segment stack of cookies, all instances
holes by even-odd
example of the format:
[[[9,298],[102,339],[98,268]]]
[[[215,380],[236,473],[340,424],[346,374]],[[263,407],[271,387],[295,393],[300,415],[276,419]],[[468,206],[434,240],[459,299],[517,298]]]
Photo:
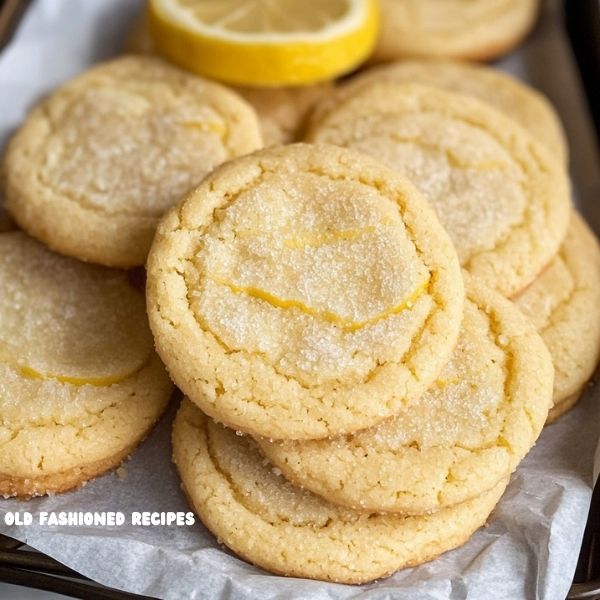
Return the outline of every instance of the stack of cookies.
[[[407,60],[368,69],[338,85],[332,81],[295,89],[230,88],[190,74],[153,56],[150,44],[147,55],[125,56],[94,68],[58,89],[34,108],[7,148],[2,169],[6,209],[22,231],[0,234],[0,436],[5,450],[0,461],[0,494],[24,497],[72,489],[122,462],[165,410],[172,386],[166,372],[185,395],[173,428],[173,455],[189,502],[216,536],[245,559],[279,574],[360,583],[430,559],[465,542],[488,519],[515,469],[535,443],[543,427],[575,404],[600,357],[600,250],[595,237],[571,206],[564,135],[552,106],[534,90],[490,68],[438,60]],[[536,2],[505,2],[514,36],[501,35],[482,55],[491,56],[512,43],[530,26]],[[396,47],[383,35],[374,59],[424,54]],[[147,307],[126,270],[147,266]],[[476,55],[475,46],[452,46],[449,32],[444,55]],[[428,15],[428,1],[391,3]]]
[[[503,492],[510,475],[538,438],[552,402],[553,361],[534,325],[508,299],[482,282],[493,283],[492,269],[515,276],[519,264],[504,248],[472,249],[478,239],[465,239],[455,246],[433,211],[435,195],[424,196],[407,178],[364,153],[332,145],[299,144],[265,150],[227,163],[214,171],[160,223],[148,261],[147,305],[157,348],[177,385],[186,395],[173,430],[174,457],[188,498],[206,525],[238,554],[277,573],[347,582],[367,581],[431,558],[458,545],[484,523]],[[549,160],[521,185],[532,194],[524,202],[536,213],[535,203],[557,191],[553,206],[567,205],[566,188],[557,186]],[[495,157],[481,156],[487,145],[458,147],[452,165],[465,171],[487,169],[477,189],[497,180]],[[438,102],[437,91],[410,87],[397,97],[420,108],[419,99]],[[469,194],[460,190],[465,207],[456,206],[453,224],[463,215],[477,232],[475,211],[468,208]],[[500,156],[502,178],[510,179],[510,153],[489,144]],[[441,132],[450,143],[454,133],[465,135],[454,123]],[[518,160],[527,168],[529,138]],[[409,116],[416,137],[421,114]],[[433,115],[454,115],[435,104]],[[551,245],[551,229],[547,226],[544,239]],[[513,282],[507,275],[501,284],[508,288]],[[469,166],[470,153],[478,162]]]

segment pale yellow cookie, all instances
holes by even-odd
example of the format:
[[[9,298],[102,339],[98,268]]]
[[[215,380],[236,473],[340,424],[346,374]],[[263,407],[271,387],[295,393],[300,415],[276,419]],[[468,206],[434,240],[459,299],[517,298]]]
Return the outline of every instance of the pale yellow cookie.
[[[310,493],[295,487],[273,471],[250,438],[237,436],[234,432],[212,422],[185,399],[175,421],[173,432],[174,459],[182,479],[183,488],[193,507],[207,527],[224,543],[243,558],[259,566],[279,574],[348,583],[361,583],[388,575],[399,569],[420,564],[464,543],[487,519],[504,490],[507,481],[500,482],[492,491],[462,505],[427,516],[413,517],[359,513],[333,505]]]
[[[569,188],[564,166],[515,122],[493,108],[473,98],[422,85],[387,82],[374,82],[360,88],[312,125],[306,137],[309,142],[329,143],[352,148],[373,156],[407,177],[426,195],[452,239],[464,269],[506,296],[518,292],[531,282],[557,251],[566,231],[570,209]]]
[[[304,127],[313,107],[319,102],[333,92],[334,85],[328,82],[307,86],[275,88],[250,88],[234,87],[233,89],[252,105],[258,116],[265,146],[291,143],[300,139],[303,133]]]
[[[233,90],[240,94],[256,111],[259,121],[265,146],[291,143],[299,139],[306,120],[313,106],[328,96],[334,89],[334,84],[329,81],[313,85],[292,87],[278,87],[261,88],[230,86]],[[153,55],[156,51],[155,45],[149,32],[146,13],[144,12],[135,22],[125,45],[126,51]]]
[[[467,285],[467,298],[461,334],[453,355],[435,384],[413,405],[401,411],[398,416],[376,427],[353,435],[327,440],[269,442],[263,439],[258,440],[262,451],[287,478],[332,502],[362,511],[422,514],[445,508],[476,497],[494,487],[514,470],[539,436],[551,405],[553,370],[551,358],[543,342],[533,326],[512,303],[494,292],[471,281]]]
[[[600,250],[597,239],[579,215],[573,211],[567,236],[555,258],[528,288],[515,298],[516,305],[535,325],[550,351],[555,368],[554,391],[554,408],[550,413],[553,421],[575,404],[576,400],[595,370],[600,358]]]
[[[81,263],[52,253],[23,233],[0,234],[0,445],[0,495],[25,497],[69,490],[119,464],[149,432],[166,407],[173,387],[162,364],[154,352],[152,338],[147,325],[143,296],[132,288],[125,273]]]
[[[322,100],[317,105],[312,118],[318,121],[321,115],[334,109],[341,100],[350,96],[363,86],[375,82],[417,83],[437,87],[476,98],[489,104],[515,120],[535,138],[546,145],[551,152],[566,163],[568,151],[566,138],[558,115],[548,100],[535,89],[503,72],[486,66],[442,60],[398,61],[397,62],[369,69],[350,79]]]
[[[540,0],[380,0],[381,20],[380,36],[372,60],[381,61],[410,57],[447,57],[475,60],[490,60],[506,53],[520,43],[534,25],[539,8]]]
[[[191,189],[213,168],[233,157],[253,151],[262,145],[257,118],[252,108],[234,93],[219,85],[193,76],[156,58],[128,56],[103,64],[88,71],[61,87],[34,109],[9,144],[4,163],[6,207],[21,227],[59,252],[85,260],[111,266],[128,267],[144,263],[158,221],[162,214]]]
[[[463,283],[455,251],[434,214],[418,191],[407,180],[370,158],[341,148],[299,144],[268,149],[221,166],[161,222],[149,257],[147,294],[149,315],[158,351],[179,387],[209,415],[235,428],[266,437],[293,439],[324,437],[372,426],[420,396],[446,363],[458,336],[464,298]]]

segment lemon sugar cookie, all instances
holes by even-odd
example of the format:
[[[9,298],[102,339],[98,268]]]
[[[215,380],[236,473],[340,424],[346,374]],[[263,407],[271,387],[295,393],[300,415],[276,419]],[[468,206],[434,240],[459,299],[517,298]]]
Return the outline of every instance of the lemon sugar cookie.
[[[460,337],[451,359],[430,389],[414,404],[404,409],[395,417],[371,429],[333,439],[271,442],[264,439],[257,440],[264,454],[287,478],[332,502],[362,511],[425,514],[470,500],[493,488],[514,470],[538,438],[551,406],[553,370],[550,355],[534,327],[509,300],[471,280],[467,282],[467,298]]]
[[[250,438],[238,436],[234,432],[212,422],[188,400],[184,400],[173,427],[174,460],[179,471],[185,493],[203,522],[221,541],[246,560],[278,574],[347,583],[360,583],[386,576],[399,569],[420,564],[466,542],[475,530],[485,523],[504,490],[507,481],[500,482],[494,489],[467,503],[426,516],[414,517],[357,513],[331,504],[308,492],[295,487],[273,471]]]
[[[238,93],[255,109],[259,120],[265,146],[280,144],[288,144],[299,140],[309,115],[313,107],[333,92],[334,87],[333,83],[325,82],[308,86],[292,87],[264,88],[239,87],[233,89]]]
[[[521,41],[533,26],[539,9],[540,0],[381,0],[381,32],[372,60],[381,61],[410,57],[437,57],[460,58],[470,60],[491,60],[509,51]]]
[[[416,399],[435,378],[451,354],[461,324],[464,291],[458,260],[449,240],[427,203],[408,181],[368,157],[338,147],[297,145],[272,148],[222,165],[161,222],[149,257],[147,293],[149,316],[158,351],[178,386],[210,416],[235,428],[272,438],[317,438],[367,427],[397,412],[406,402]]]
[[[346,81],[333,92],[319,102],[314,117],[318,121],[319,115],[334,109],[342,99],[347,98],[363,86],[376,82],[414,83],[432,86],[478,99],[492,106],[515,120],[536,139],[541,142],[556,156],[566,163],[568,152],[566,138],[558,115],[552,105],[540,92],[511,76],[496,69],[481,65],[442,60],[406,60],[371,68]]]
[[[554,404],[548,421],[554,421],[575,404],[585,385],[592,375],[600,358],[600,250],[597,239],[580,216],[573,211],[566,238],[557,255],[531,285],[515,298],[515,303],[537,328],[551,353],[555,368],[554,391]]]
[[[0,445],[0,495],[24,497],[69,490],[119,464],[149,432],[166,407],[173,386],[154,351],[152,338],[147,324],[143,296],[131,287],[124,273],[81,263],[52,253],[24,234],[16,232],[0,234]]]
[[[144,264],[159,217],[216,166],[233,157],[253,151],[263,145],[255,112],[239,96],[219,85],[190,75],[156,58],[129,55],[93,68],[61,87],[33,109],[9,145],[3,166],[6,186],[6,207],[21,227],[60,253],[108,266],[127,267]]]
[[[508,296],[517,292],[531,282],[557,251],[566,231],[570,207],[568,182],[563,165],[516,123],[493,108],[475,99],[422,85],[387,82],[374,82],[362,87],[312,124],[305,140],[311,142],[336,144],[370,154],[407,177],[422,191],[431,203],[454,243],[463,267],[487,285]]]

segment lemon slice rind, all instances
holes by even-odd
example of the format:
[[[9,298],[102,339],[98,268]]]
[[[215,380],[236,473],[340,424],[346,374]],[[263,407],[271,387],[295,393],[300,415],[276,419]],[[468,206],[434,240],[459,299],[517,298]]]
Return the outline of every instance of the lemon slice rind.
[[[197,74],[234,84],[255,86],[304,85],[326,80],[352,70],[368,57],[376,42],[378,16],[376,0],[348,0],[348,10],[342,17],[314,31],[272,32],[246,33],[206,24],[196,18],[192,11],[181,6],[178,0],[150,0],[149,21],[150,31],[159,52],[173,62]]]

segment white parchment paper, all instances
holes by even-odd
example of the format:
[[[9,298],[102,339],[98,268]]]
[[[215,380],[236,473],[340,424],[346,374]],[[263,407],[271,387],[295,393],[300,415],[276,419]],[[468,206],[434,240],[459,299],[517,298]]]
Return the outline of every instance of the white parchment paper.
[[[591,387],[578,407],[542,434],[540,441],[514,475],[510,485],[487,527],[477,532],[467,545],[432,562],[368,585],[356,587],[273,576],[236,558],[224,548],[199,524],[192,527],[51,528],[38,526],[9,527],[1,523],[5,511],[124,511],[188,511],[170,457],[170,428],[175,406],[126,465],[127,476],[122,480],[112,473],[89,484],[80,491],[28,502],[0,501],[0,531],[21,540],[99,582],[125,590],[168,599],[191,598],[329,599],[464,600],[563,600],[570,586],[589,505],[595,448],[600,428],[599,391]],[[0,55],[0,147],[32,104],[59,83],[97,61],[118,53],[125,35],[141,4],[138,0],[36,0],[11,44]],[[535,84],[553,99],[565,123],[571,144],[574,187],[580,208],[598,232],[600,221],[600,161],[568,45],[561,28],[557,6],[548,2],[542,19],[532,38],[518,51],[497,65]]]

